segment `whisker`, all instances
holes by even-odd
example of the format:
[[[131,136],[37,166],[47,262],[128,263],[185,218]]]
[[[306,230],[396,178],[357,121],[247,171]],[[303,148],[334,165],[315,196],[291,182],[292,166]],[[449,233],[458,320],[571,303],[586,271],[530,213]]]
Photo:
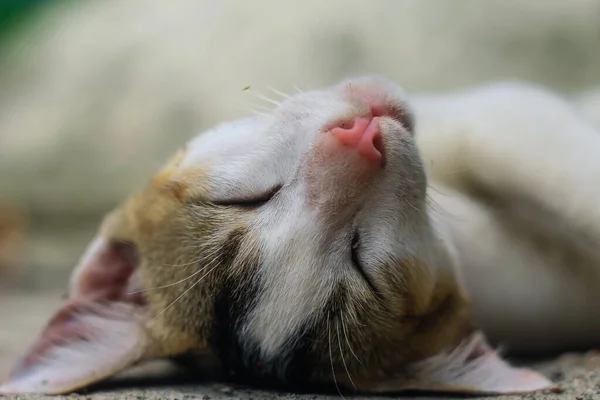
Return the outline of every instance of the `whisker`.
[[[291,96],[270,86],[268,88],[275,94],[276,94],[286,99],[291,97]]]
[[[208,267],[204,267],[199,270],[193,273],[189,276],[185,278],[175,282],[161,286],[159,286],[151,288],[139,290],[127,293],[127,295],[131,295],[135,294],[149,291],[154,290],[161,289],[173,286],[186,281],[192,278],[205,270]]]
[[[180,299],[191,290],[196,286],[209,274],[220,265],[218,264],[212,268],[205,274],[201,277],[191,286],[186,290],[178,297],[153,318],[153,320],[154,320],[164,313],[166,311],[172,306]]]
[[[332,375],[334,382],[336,388],[342,399],[345,399],[338,385],[335,373],[335,369],[334,369],[332,353],[331,344],[331,331],[329,323],[330,315],[328,314],[327,322],[328,338],[329,355],[331,366],[332,371]]]
[[[232,109],[235,109],[236,111],[240,111],[257,115],[267,116],[270,115],[266,112],[270,111],[265,107],[261,107],[264,111],[258,110],[245,104],[243,105],[238,105],[232,106]],[[259,105],[253,104],[253,106],[258,107],[260,107]]]
[[[341,323],[345,338],[346,341],[349,349],[352,354],[356,359],[358,362],[362,364],[362,363],[356,355],[353,350],[348,339],[347,333],[346,331],[346,327],[343,320],[343,317],[339,317],[341,318]]]
[[[446,220],[462,221],[466,220],[466,217],[460,217],[457,215],[452,213],[448,210],[443,207],[434,199],[428,195],[426,199],[427,204],[430,208],[432,212],[439,216],[448,219]]]
[[[305,93],[296,85],[294,85],[294,89],[300,93],[301,94]]]
[[[447,197],[451,196],[451,194],[443,192],[441,189],[437,187],[430,184],[427,185],[428,190],[433,191],[439,194]]]
[[[178,264],[158,263],[162,266],[169,267],[183,267],[188,266],[199,263],[200,262],[204,259],[200,258],[186,263]],[[214,254],[209,254],[209,256],[212,255]]]
[[[420,209],[413,204],[407,199],[405,198],[404,200],[406,204],[407,204],[416,211],[420,213],[421,211]]]
[[[276,106],[279,106],[280,104],[281,103],[277,101],[270,98],[266,96],[261,93],[255,93],[255,96],[260,99],[267,102],[272,104]]]
[[[244,111],[249,113],[253,115],[257,115],[266,116],[270,115],[267,112],[258,110],[253,108],[248,107],[248,108],[242,110],[242,109],[239,110]]]
[[[126,294],[130,295],[148,291],[160,289],[170,287],[186,281],[197,275],[213,265],[217,259],[216,255],[219,253],[220,249],[215,249],[205,257],[215,256],[211,261],[197,271],[193,273],[189,276],[185,278],[175,282],[161,286],[139,290],[132,292]],[[200,263],[204,259],[199,259],[192,262],[194,263]]]
[[[179,264],[157,263],[162,266],[178,268],[179,267],[189,266],[195,264],[200,263],[204,261],[210,257],[214,256],[220,253],[220,249],[215,247],[212,251],[206,254],[201,257],[191,261],[185,263]],[[213,259],[211,262],[215,261]]]
[[[151,262],[158,264],[159,266],[170,267],[183,267],[195,264],[201,262],[204,258],[200,258],[186,263],[180,264],[170,264],[159,261],[152,258],[153,257],[146,256],[147,259]],[[131,244],[129,245],[134,248],[136,251],[140,252],[140,250],[137,245]],[[216,254],[219,250],[220,249],[215,249],[215,250],[206,256],[210,256]]]
[[[271,112],[272,110],[272,108],[263,104],[254,103],[250,103],[251,109],[256,111],[257,109],[258,111]]]
[[[342,361],[348,377],[355,389],[357,389],[357,388],[351,377],[344,357],[340,338],[339,331],[339,325],[337,319],[336,321],[336,331],[338,344]]]

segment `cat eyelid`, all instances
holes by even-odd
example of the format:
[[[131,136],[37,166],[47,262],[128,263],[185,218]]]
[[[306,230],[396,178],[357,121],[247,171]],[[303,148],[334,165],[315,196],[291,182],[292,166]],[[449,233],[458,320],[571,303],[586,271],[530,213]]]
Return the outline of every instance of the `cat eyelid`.
[[[243,197],[219,200],[212,200],[211,203],[218,206],[227,207],[235,207],[247,209],[256,208],[268,202],[279,192],[283,185],[279,184],[274,186],[260,194]]]

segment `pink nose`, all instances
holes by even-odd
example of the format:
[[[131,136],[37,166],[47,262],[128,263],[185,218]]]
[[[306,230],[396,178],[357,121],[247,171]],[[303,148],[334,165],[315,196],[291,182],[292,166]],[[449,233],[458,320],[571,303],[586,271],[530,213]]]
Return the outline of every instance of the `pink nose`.
[[[382,162],[382,152],[383,148],[379,123],[379,117],[357,117],[352,122],[352,126],[348,127],[335,127],[331,129],[332,135],[340,141],[342,145],[356,149],[357,152],[367,159],[374,162]]]

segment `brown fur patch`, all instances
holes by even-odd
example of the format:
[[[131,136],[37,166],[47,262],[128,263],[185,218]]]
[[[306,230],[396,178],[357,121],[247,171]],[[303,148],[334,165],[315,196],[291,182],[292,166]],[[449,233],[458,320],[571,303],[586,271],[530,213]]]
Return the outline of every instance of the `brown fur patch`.
[[[160,345],[152,354],[174,355],[211,346],[211,335],[215,326],[214,301],[228,280],[243,283],[246,271],[243,260],[258,256],[252,239],[235,209],[215,207],[202,201],[183,202],[165,190],[169,182],[159,181],[167,176],[190,177],[199,172],[180,171],[176,174],[165,174],[140,193],[131,197],[108,223],[106,233],[110,236],[128,238],[140,248],[140,275],[147,289],[170,285],[163,289],[150,290],[145,293],[149,306],[148,334]],[[436,283],[419,259],[406,259],[396,265],[383,265],[378,269],[387,272],[381,298],[349,281],[323,313],[321,319],[306,338],[306,355],[303,359],[307,367],[306,382],[331,384],[334,378],[342,387],[368,390],[376,383],[399,374],[406,365],[425,359],[459,343],[469,330],[467,302],[455,281],[451,280]],[[243,232],[245,257],[239,258],[235,254],[223,259],[235,230]]]
[[[175,154],[152,179],[147,191],[155,190],[165,195],[170,196],[179,202],[183,202],[190,197],[197,196],[203,192],[205,188],[204,184],[207,179],[209,166],[197,165],[192,168],[180,169],[182,162],[189,151],[186,147]]]
[[[137,273],[142,281],[148,306],[148,317],[147,328],[157,347],[152,350],[152,355],[176,355],[192,350],[206,349],[214,323],[213,309],[215,297],[226,275],[237,273],[232,262],[242,265],[233,255],[231,259],[220,258],[216,261],[218,255],[226,253],[231,233],[236,230],[246,231],[235,212],[222,210],[201,201],[190,202],[190,196],[203,198],[206,173],[200,166],[184,170],[177,169],[185,152],[180,152],[151,181],[145,189],[131,196],[121,207],[106,218],[102,231],[106,237],[133,243],[139,249],[140,261]]]

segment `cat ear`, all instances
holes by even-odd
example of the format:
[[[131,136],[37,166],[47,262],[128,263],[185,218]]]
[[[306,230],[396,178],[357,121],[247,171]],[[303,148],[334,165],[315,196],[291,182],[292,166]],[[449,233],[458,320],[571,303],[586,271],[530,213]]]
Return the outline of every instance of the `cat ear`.
[[[513,366],[501,358],[499,354],[488,345],[482,332],[474,332],[461,344],[455,349],[435,356],[410,366],[402,378],[381,383],[374,391],[381,392],[389,392],[409,390],[451,392],[466,394],[485,394],[492,395],[525,393],[548,389],[557,388],[552,382],[542,375],[532,370]]]
[[[72,276],[69,299],[52,318],[21,360],[14,366],[8,381],[0,387],[0,394],[32,393],[61,394],[79,389],[106,378],[139,361],[148,355],[151,342],[144,329],[144,302],[140,294],[130,296],[129,292],[135,290],[134,273],[137,262],[136,250],[126,243],[110,243],[100,237],[91,243]]]

